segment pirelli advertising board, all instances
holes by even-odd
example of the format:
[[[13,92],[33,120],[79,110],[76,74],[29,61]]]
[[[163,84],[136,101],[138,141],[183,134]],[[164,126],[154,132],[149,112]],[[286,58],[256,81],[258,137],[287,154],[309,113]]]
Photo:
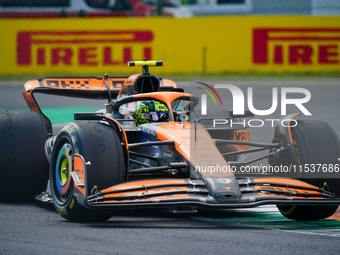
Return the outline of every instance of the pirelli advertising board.
[[[302,17],[298,16],[276,17],[256,17],[248,16],[236,17],[200,17],[181,19],[154,17],[150,18],[86,18],[72,19],[0,19],[0,30],[1,34],[0,47],[0,74],[98,74],[102,73],[117,74],[131,73],[127,70],[126,62],[130,60],[140,60],[144,58],[164,61],[164,67],[160,69],[154,68],[153,73],[198,73],[205,72],[210,73],[233,72],[325,72],[340,71],[340,17]]]

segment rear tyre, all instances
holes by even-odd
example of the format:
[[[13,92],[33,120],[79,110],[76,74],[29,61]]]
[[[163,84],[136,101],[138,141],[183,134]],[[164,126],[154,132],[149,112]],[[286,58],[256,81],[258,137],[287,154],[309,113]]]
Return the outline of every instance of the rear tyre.
[[[339,164],[338,159],[340,155],[340,145],[338,136],[332,128],[325,122],[312,120],[299,120],[297,126],[291,128],[291,131],[294,145],[294,149],[296,156],[296,160],[286,160],[284,164],[292,164],[304,166],[306,164],[325,164],[334,166]],[[314,220],[323,219],[329,217],[337,210],[338,206],[301,206],[297,205],[289,206],[284,206],[277,206],[282,215],[290,219],[301,220]],[[303,173],[300,177],[302,180],[319,187],[323,187],[326,182],[328,191],[340,196],[340,185],[339,176],[336,178],[311,178],[313,173]]]
[[[46,189],[48,177],[48,162],[45,155],[44,148],[44,144],[48,136],[46,127],[43,119],[41,115],[35,112],[0,112],[0,201],[26,201],[33,200],[34,196]]]
[[[90,161],[92,164],[87,166],[87,181],[89,192],[95,185],[100,189],[104,189],[124,181],[124,160],[122,147],[119,138],[114,130],[108,126],[102,124],[90,122],[68,123],[60,132],[56,139],[52,155],[50,171],[51,192],[54,205],[60,215],[64,218],[71,221],[80,221],[84,222],[93,221],[105,221],[111,217],[112,212],[107,210],[95,210],[84,207],[75,194],[75,188],[71,173],[73,170],[73,162],[74,154],[79,154],[83,156],[86,161]]]

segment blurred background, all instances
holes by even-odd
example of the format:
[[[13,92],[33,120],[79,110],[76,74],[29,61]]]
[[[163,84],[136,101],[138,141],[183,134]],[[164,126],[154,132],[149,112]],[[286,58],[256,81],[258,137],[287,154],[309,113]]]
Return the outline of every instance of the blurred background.
[[[125,68],[128,60],[155,59],[164,61],[164,68],[153,68],[155,74],[225,74],[236,73],[240,75],[252,73],[273,74],[312,74],[337,76],[340,69],[339,61],[340,27],[340,1],[336,0],[211,0],[0,0],[0,32],[2,36],[0,43],[0,79],[4,80],[13,77],[25,76],[64,75],[93,75],[107,73],[114,75],[131,73],[131,69]]]
[[[8,17],[17,18],[42,16],[47,17],[73,17],[77,16],[81,17],[92,16],[149,16],[156,15],[180,17],[180,16],[235,15],[339,15],[340,11],[340,2],[336,0],[301,0],[297,1],[291,0],[282,1],[274,0],[159,0],[61,0],[1,0],[0,4],[2,8],[1,13],[2,17]]]

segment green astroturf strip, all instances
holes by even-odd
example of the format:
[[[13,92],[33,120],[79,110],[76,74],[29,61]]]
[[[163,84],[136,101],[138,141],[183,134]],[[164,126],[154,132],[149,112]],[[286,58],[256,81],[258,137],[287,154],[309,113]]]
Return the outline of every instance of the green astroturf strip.
[[[71,107],[64,107],[60,108],[42,108],[42,112],[49,118],[53,125],[54,124],[61,124],[70,122],[74,121],[74,113],[77,112],[94,112],[99,109],[97,108],[99,107],[75,107],[77,108]],[[0,111],[29,111],[29,109],[0,109]]]
[[[259,220],[263,221],[268,220],[280,220],[285,219],[281,216],[276,216],[278,217],[272,216],[273,217],[261,216],[255,216],[253,217],[248,217],[242,218],[244,217],[227,218],[215,218],[212,220],[219,221],[243,221],[250,221]]]
[[[287,220],[283,220],[281,221],[260,221],[254,222],[240,223],[242,224],[272,228],[279,229],[288,229],[292,230],[305,229],[303,230],[310,229],[340,229],[340,222],[336,220],[330,220],[308,221],[297,221]]]
[[[228,217],[228,214],[226,217],[220,218],[222,217],[215,218],[211,218],[212,220],[221,221],[236,221],[234,220],[241,221],[247,221],[262,220],[275,219],[279,220],[286,219],[279,213],[261,213],[253,212],[255,213],[250,213],[246,212],[248,213],[239,213],[237,217],[234,213]]]
[[[340,229],[340,221],[335,220],[331,220],[307,221],[296,221],[287,219],[280,214],[276,213],[250,213],[242,214],[241,212],[239,217],[234,217],[235,215],[228,217],[211,218],[212,220],[217,221],[224,221],[237,222],[242,225],[255,226],[259,227],[276,229],[289,230],[295,230],[328,229]]]
[[[80,108],[43,108],[42,111],[47,117],[51,120],[52,124],[61,124],[70,122],[74,121],[74,113],[77,112],[94,112],[99,109],[97,108],[99,107],[90,108],[92,107],[82,108],[78,107]]]
[[[23,109],[10,109],[0,108],[0,111],[30,111],[28,108],[26,109],[27,108]]]

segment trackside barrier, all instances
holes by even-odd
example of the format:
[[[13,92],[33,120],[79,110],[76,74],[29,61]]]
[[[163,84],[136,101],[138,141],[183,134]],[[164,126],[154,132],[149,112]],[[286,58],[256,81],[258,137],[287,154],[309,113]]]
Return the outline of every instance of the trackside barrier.
[[[153,68],[152,72],[165,74],[178,73],[188,73],[255,72],[319,72],[340,71],[340,17],[282,16],[265,17],[257,16],[226,16],[224,17],[201,17],[177,19],[160,17],[144,18],[86,18],[48,19],[0,19],[0,30],[2,37],[0,41],[0,74],[74,74],[85,75],[109,72],[110,75],[115,74],[128,73],[126,63],[130,60],[140,60],[144,58],[164,61],[164,68]]]

